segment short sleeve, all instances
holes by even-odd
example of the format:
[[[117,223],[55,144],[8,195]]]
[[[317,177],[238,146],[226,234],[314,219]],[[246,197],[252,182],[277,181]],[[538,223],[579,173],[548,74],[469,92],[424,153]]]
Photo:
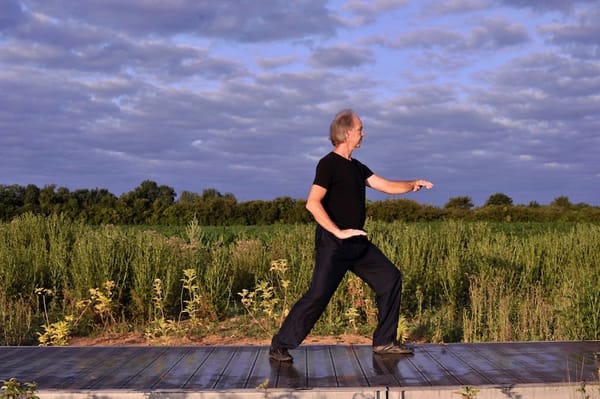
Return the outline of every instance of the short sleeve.
[[[327,189],[329,188],[332,180],[333,168],[332,164],[328,160],[327,158],[323,158],[318,162],[316,169],[315,177],[312,183]]]

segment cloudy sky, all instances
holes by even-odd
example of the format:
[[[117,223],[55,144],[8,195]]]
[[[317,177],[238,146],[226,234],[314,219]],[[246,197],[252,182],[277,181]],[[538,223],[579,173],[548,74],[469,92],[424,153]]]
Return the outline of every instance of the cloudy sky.
[[[600,204],[600,1],[532,0],[293,0],[0,0],[0,184],[52,184],[74,189],[106,188],[117,196],[136,188],[143,180],[198,193],[209,188],[234,195],[240,201],[281,197],[304,198],[312,182],[316,161],[332,149],[327,128],[336,111],[352,107],[362,118],[366,134],[362,147],[352,154],[379,175],[393,179],[423,178],[433,181],[436,188],[405,196],[420,202],[441,206],[454,196],[470,196],[477,207],[498,191],[512,197],[514,204],[546,203],[565,195],[574,203]],[[371,192],[370,199],[386,198]]]

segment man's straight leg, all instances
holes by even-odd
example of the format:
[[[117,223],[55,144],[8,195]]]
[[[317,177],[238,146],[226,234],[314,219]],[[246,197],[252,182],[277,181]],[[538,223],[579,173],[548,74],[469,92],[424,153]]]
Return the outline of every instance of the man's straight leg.
[[[347,266],[335,258],[336,247],[328,246],[318,246],[316,253],[316,260],[311,283],[309,289],[294,305],[284,321],[279,331],[272,339],[272,347],[291,349],[296,348],[304,340],[320,317],[343,278],[347,270]]]

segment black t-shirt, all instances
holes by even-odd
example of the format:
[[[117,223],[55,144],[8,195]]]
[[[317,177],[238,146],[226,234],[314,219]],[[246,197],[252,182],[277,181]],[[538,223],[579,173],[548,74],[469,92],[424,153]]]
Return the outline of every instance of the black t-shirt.
[[[327,213],[336,225],[342,229],[354,228],[362,230],[366,217],[366,181],[373,173],[367,166],[355,159],[348,160],[332,151],[321,159],[317,165],[315,178],[313,184],[324,187],[327,191],[322,203]]]

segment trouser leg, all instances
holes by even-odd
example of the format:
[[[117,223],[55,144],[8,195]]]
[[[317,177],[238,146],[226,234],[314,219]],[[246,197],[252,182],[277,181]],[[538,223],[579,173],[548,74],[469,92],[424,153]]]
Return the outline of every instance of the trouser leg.
[[[309,289],[294,305],[284,321],[279,331],[272,339],[272,346],[290,349],[296,348],[304,340],[320,317],[347,271],[347,266],[335,259],[335,246],[321,245],[317,247],[312,280]]]
[[[402,284],[402,274],[398,269],[376,246],[371,244],[369,249],[365,255],[353,264],[350,270],[362,279],[374,290],[376,297],[376,303],[378,311],[378,323],[373,335],[373,346],[385,345],[395,340],[397,336],[397,330],[399,318]]]

